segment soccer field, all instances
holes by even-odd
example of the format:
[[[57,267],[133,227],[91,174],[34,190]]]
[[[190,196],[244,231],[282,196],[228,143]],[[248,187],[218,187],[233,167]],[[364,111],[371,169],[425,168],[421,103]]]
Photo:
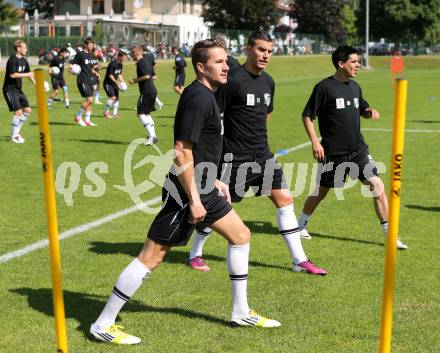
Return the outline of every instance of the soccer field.
[[[153,162],[160,153],[152,147],[139,147],[134,150],[131,161],[124,161],[130,141],[146,135],[136,116],[137,85],[120,94],[120,120],[102,118],[104,106],[94,105],[92,119],[99,127],[78,127],[72,119],[81,102],[73,77],[67,74],[73,110],[68,110],[58,101],[49,112],[55,171],[60,167],[57,182],[57,202],[60,233],[67,238],[61,242],[61,250],[69,352],[80,353],[122,352],[163,353],[277,352],[328,353],[366,353],[378,351],[384,260],[384,238],[370,199],[362,195],[360,184],[344,191],[342,201],[332,191],[310,220],[308,228],[314,239],[302,241],[304,248],[313,261],[328,270],[328,276],[321,277],[292,272],[289,253],[277,230],[275,209],[267,198],[249,198],[234,206],[252,232],[248,291],[250,307],[283,323],[279,329],[233,329],[228,326],[231,311],[230,288],[225,259],[227,244],[218,234],[212,235],[205,248],[205,257],[212,270],[208,273],[195,272],[184,265],[190,247],[175,248],[124,308],[118,319],[127,331],[144,339],[140,346],[124,347],[101,344],[90,339],[88,329],[102,309],[120,272],[140,250],[155,214],[133,210],[134,202],[128,193],[114,186],[126,185],[130,173],[135,186],[150,178],[139,199],[157,209],[161,189],[160,180],[151,174],[154,164],[150,162],[134,170],[135,164],[150,155]],[[407,58],[405,76],[409,82],[401,208],[400,236],[410,248],[398,254],[395,295],[392,352],[397,353],[440,353],[440,287],[438,226],[440,222],[440,184],[434,180],[440,173],[437,142],[440,137],[440,89],[438,83],[440,58],[434,57]],[[26,81],[24,89],[34,110],[21,132],[27,143],[20,145],[9,143],[11,115],[2,96],[0,100],[0,176],[1,180],[0,227],[0,353],[43,353],[56,351],[48,247],[39,241],[48,239],[40,158],[38,125],[34,88]],[[279,161],[292,175],[291,189],[295,194],[295,212],[299,215],[306,197],[313,185],[311,148],[299,117],[315,83],[334,72],[329,56],[273,57],[268,70],[276,82],[275,109],[268,127],[271,150],[280,154]],[[362,120],[363,133],[375,161],[386,165],[382,180],[388,185],[394,99],[387,58],[370,58],[373,69],[360,72],[358,79],[368,102],[382,114],[378,121]],[[165,155],[173,147],[173,122],[178,96],[172,89],[172,62],[158,62],[156,85],[165,108],[153,114],[161,152]],[[126,62],[123,74],[127,81],[135,75],[134,65]],[[305,178],[298,178],[298,163],[308,163]],[[101,166],[99,184],[90,172],[97,165]],[[195,76],[188,65],[187,84]]]

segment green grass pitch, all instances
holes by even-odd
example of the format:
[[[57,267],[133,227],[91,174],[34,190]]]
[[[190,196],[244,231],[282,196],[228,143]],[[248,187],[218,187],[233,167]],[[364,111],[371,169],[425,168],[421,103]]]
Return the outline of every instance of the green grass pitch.
[[[143,338],[143,344],[133,347],[109,346],[92,341],[88,335],[89,326],[101,311],[119,273],[139,251],[154,215],[133,212],[62,241],[61,247],[69,352],[80,353],[124,352],[185,353],[194,352],[215,353],[226,352],[255,353],[271,352],[336,353],[366,353],[378,351],[384,256],[383,236],[370,199],[362,197],[359,183],[344,192],[345,201],[338,201],[332,192],[310,220],[311,241],[303,241],[304,248],[313,261],[327,269],[330,275],[323,278],[290,272],[289,252],[277,232],[274,206],[266,198],[250,198],[234,206],[252,231],[249,279],[249,301],[252,308],[281,322],[283,326],[276,330],[232,329],[227,326],[230,313],[230,287],[225,264],[226,242],[215,233],[207,243],[204,253],[212,271],[206,274],[193,271],[183,265],[190,247],[174,249],[163,264],[141,288],[120,314],[119,319],[129,332]],[[409,246],[409,250],[398,253],[395,296],[392,352],[397,353],[440,353],[439,327],[440,323],[440,292],[438,227],[440,218],[439,184],[440,92],[438,81],[440,58],[434,57],[407,58],[405,76],[409,82],[400,236]],[[67,111],[61,103],[54,102],[50,115],[55,171],[63,162],[76,162],[82,172],[77,191],[72,196],[72,206],[67,206],[62,195],[57,194],[59,226],[62,232],[133,206],[130,196],[113,185],[124,185],[124,155],[130,141],[146,135],[135,114],[137,87],[131,86],[127,92],[121,93],[120,120],[105,120],[102,116],[104,106],[94,106],[92,119],[98,124],[97,128],[81,128],[73,123],[73,116],[81,101],[73,77],[67,74],[73,110]],[[0,257],[47,238],[47,230],[39,150],[38,128],[34,89],[27,81],[24,88],[35,110],[21,132],[27,141],[23,146],[8,142],[11,116],[2,96],[0,100]],[[43,353],[56,351],[48,247],[36,251],[0,264],[0,353]],[[269,124],[270,146],[275,153],[308,141],[299,116],[314,84],[333,72],[329,56],[273,57],[268,69],[276,83],[275,110]],[[369,103],[382,113],[379,121],[362,121],[362,128],[386,130],[365,130],[364,135],[374,159],[389,166],[391,141],[394,95],[391,84],[388,58],[371,58],[372,70],[361,70],[358,80]],[[178,96],[172,90],[172,62],[158,62],[156,86],[166,108],[153,114],[162,152],[168,151],[173,145],[172,127]],[[83,191],[88,184],[96,192],[96,186],[86,177],[86,168],[92,162],[104,162],[108,167],[107,173],[100,173],[107,189],[101,197],[86,197]],[[312,163],[311,147],[307,146],[280,157],[280,163]],[[152,165],[148,164],[132,171],[135,186],[148,176]],[[311,177],[309,168],[305,190],[294,199],[298,215],[310,188]],[[133,156],[132,166],[149,154],[158,155],[152,148],[137,148]],[[160,185],[141,194],[143,202],[160,195]],[[134,75],[134,65],[126,62],[124,72],[127,80]],[[194,78],[189,65],[187,82]],[[383,179],[388,186],[390,177],[385,173]],[[297,170],[294,165],[293,176],[295,181]]]

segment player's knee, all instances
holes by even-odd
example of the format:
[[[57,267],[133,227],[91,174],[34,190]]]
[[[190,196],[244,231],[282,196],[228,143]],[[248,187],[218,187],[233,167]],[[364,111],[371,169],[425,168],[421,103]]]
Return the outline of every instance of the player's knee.
[[[31,114],[32,110],[30,107],[25,108],[23,109],[24,113],[29,114]]]
[[[243,225],[240,230],[236,233],[234,244],[235,245],[242,245],[246,244],[250,242],[251,233],[249,228],[247,226]]]
[[[384,185],[382,181],[379,177],[375,177],[371,179],[370,178],[370,183],[369,187],[371,192],[372,192],[375,197],[380,197],[383,193],[384,195]]]

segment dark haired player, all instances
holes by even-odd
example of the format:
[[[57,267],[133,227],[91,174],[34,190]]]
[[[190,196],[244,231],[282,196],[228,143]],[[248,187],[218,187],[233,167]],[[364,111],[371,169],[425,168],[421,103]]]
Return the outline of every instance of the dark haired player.
[[[99,77],[99,74],[96,69],[95,65],[95,61],[91,54],[95,44],[92,38],[88,37],[84,42],[84,46],[82,50],[77,50],[77,53],[71,63],[70,67],[75,64],[80,65],[81,71],[77,77],[77,86],[81,96],[85,99],[75,117],[75,122],[81,126],[96,126],[96,124],[91,121],[91,116],[93,101],[93,83],[95,79],[92,77]],[[85,113],[85,122],[82,117]]]
[[[106,92],[108,99],[106,103],[106,107],[104,113],[104,117],[108,118],[112,117],[110,110],[113,106],[113,118],[118,118],[119,96],[119,90],[121,83],[125,83],[122,73],[123,67],[123,63],[127,58],[126,52],[120,51],[119,52],[116,59],[111,61],[106,70],[105,78],[103,83],[105,92]]]
[[[205,167],[217,169],[220,161],[223,136],[222,118],[213,92],[227,80],[226,45],[224,41],[219,39],[208,39],[196,43],[192,50],[192,61],[197,79],[186,88],[179,101],[175,118],[174,137],[176,157],[168,179],[164,185],[163,193],[164,205],[152,223],[144,246],[138,256],[122,272],[104,309],[89,331],[99,341],[121,344],[139,344],[141,339],[123,332],[115,323],[115,319],[125,303],[132,297],[152,271],[158,267],[171,247],[186,245],[195,224],[209,225],[228,241],[227,262],[232,288],[232,300],[233,304],[231,326],[277,327],[281,325],[278,321],[265,318],[250,310],[247,301],[247,282],[250,232],[228,202],[229,193],[227,186],[213,177],[209,177]],[[171,183],[177,189],[177,193],[167,191],[166,184]],[[196,183],[196,179],[204,182]]]
[[[157,90],[153,81],[154,74],[151,60],[148,56],[144,56],[143,51],[141,46],[136,46],[132,48],[132,56],[136,63],[136,68],[137,78],[128,80],[130,84],[138,84],[140,95],[137,104],[137,113],[140,121],[148,133],[146,145],[152,145],[158,141],[155,131],[153,117],[152,119],[151,112],[155,111],[155,103],[157,94]]]
[[[175,76],[174,85],[173,87],[175,92],[181,95],[184,89],[185,81],[185,68],[187,65],[185,59],[180,53],[179,49],[177,47],[173,47],[172,52],[175,57],[175,63],[174,67],[175,71]]]
[[[334,75],[328,77],[316,84],[303,112],[303,122],[307,133],[312,143],[313,156],[321,163],[322,168],[318,190],[306,200],[299,224],[301,228],[305,228],[311,215],[319,204],[326,196],[330,188],[339,188],[343,186],[348,174],[352,179],[358,179],[364,184],[368,186],[373,193],[374,207],[378,218],[386,236],[388,225],[388,203],[383,183],[379,177],[374,161],[360,131],[360,117],[377,120],[380,116],[378,111],[369,107],[367,102],[363,97],[359,84],[350,79],[357,76],[360,66],[357,50],[350,46],[344,45],[337,48],[332,55],[332,61],[336,71]],[[317,115],[322,142],[320,142],[316,134],[313,121]],[[397,244],[398,249],[407,249],[407,245],[398,239]]]
[[[12,125],[10,138],[11,142],[21,144],[25,142],[25,140],[20,134],[20,130],[30,115],[32,110],[26,97],[22,90],[22,78],[29,78],[35,85],[34,73],[30,71],[30,67],[28,61],[26,60],[27,48],[26,42],[22,40],[16,40],[14,46],[16,53],[10,56],[7,62],[3,88],[3,94],[8,106],[10,112],[14,112],[12,120]]]
[[[224,125],[223,164],[229,165],[230,171],[221,177],[228,184],[233,202],[240,202],[249,188],[258,188],[257,196],[268,196],[276,207],[279,232],[288,246],[293,264],[292,269],[296,272],[304,272],[315,275],[326,275],[326,271],[318,267],[308,259],[302,247],[298,225],[294,210],[293,199],[285,183],[283,173],[268,145],[267,128],[267,122],[273,110],[273,102],[275,90],[275,84],[271,76],[264,71],[269,62],[272,52],[272,41],[269,35],[260,30],[252,33],[248,41],[246,63],[230,73],[227,84],[221,87],[216,94],[220,107],[224,112]],[[209,268],[203,259],[202,254],[203,245],[211,229],[202,229],[198,226],[193,242],[189,258],[188,265],[194,269],[206,272]]]
[[[68,94],[68,88],[64,76],[64,68],[66,60],[69,59],[70,55],[69,51],[65,48],[61,48],[59,55],[54,55],[49,65],[49,73],[51,76],[52,92],[49,96],[48,101],[48,107],[50,108],[55,99],[59,92],[60,87],[63,91],[64,101],[67,109],[71,108],[69,99]],[[59,69],[59,73],[57,74],[54,73],[52,68],[55,67]]]

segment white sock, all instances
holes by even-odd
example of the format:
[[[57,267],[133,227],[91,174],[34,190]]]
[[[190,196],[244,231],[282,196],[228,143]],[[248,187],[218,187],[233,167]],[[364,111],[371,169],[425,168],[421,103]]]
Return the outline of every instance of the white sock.
[[[53,102],[53,99],[52,98],[48,98],[48,106],[51,106]]]
[[[86,111],[85,116],[85,120],[86,122],[90,122],[91,118],[91,111]]]
[[[81,106],[80,108],[76,115],[77,117],[81,117],[82,119],[82,115],[86,112],[85,111]]]
[[[160,101],[159,97],[156,96],[156,103],[160,106],[164,104]]]
[[[383,231],[386,236],[387,234],[388,227],[388,223],[387,221],[383,221],[382,223],[381,221],[381,226]]]
[[[14,137],[18,135],[20,130],[20,117],[15,115],[14,114],[12,119],[11,126],[11,136]]]
[[[135,258],[123,271],[120,275],[106,304],[102,312],[94,324],[99,329],[103,329],[115,323],[116,317],[126,302],[132,297],[142,284],[144,280],[148,277],[151,272],[138,258]]]
[[[141,114],[140,113],[139,118],[140,121],[147,131],[148,132],[148,136],[149,138],[156,137],[154,126],[154,122],[151,116],[152,115]]]
[[[232,287],[232,300],[233,304],[232,313],[232,318],[243,317],[248,315],[250,310],[248,305],[247,298],[248,263],[249,259],[249,251],[250,247],[249,243],[244,245],[233,245],[229,244],[227,255],[227,265]]]
[[[113,116],[116,116],[118,112],[119,102],[119,100],[116,100],[113,105]]]
[[[112,99],[108,99],[106,103],[105,111],[108,112],[112,106],[113,106],[114,102]]]
[[[201,257],[203,253],[203,248],[205,243],[212,231],[211,228],[208,227],[200,231],[196,228],[189,257],[190,260],[195,258],[197,257]]]
[[[95,102],[98,101],[99,101],[100,96],[99,91],[95,91]]]
[[[299,224],[300,229],[306,228],[308,223],[308,221],[311,215],[308,215],[303,212],[302,212],[300,217]]]
[[[68,106],[70,105],[70,102],[68,98],[65,98],[65,105]]]
[[[29,113],[23,112],[21,116],[19,118],[19,123],[18,130],[17,134],[19,134],[22,127],[27,120],[30,115]]]
[[[279,231],[286,243],[289,249],[291,255],[292,261],[296,264],[307,261],[307,257],[304,252],[299,234],[298,222],[294,213],[294,208],[293,204],[277,209],[277,218]]]

